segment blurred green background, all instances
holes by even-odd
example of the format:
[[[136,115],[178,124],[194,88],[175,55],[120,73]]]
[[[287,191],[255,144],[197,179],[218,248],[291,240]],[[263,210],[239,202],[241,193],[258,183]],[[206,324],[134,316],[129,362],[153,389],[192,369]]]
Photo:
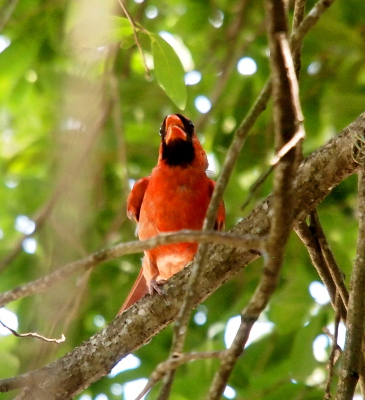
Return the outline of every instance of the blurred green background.
[[[126,218],[125,202],[133,181],[149,174],[157,161],[160,123],[167,114],[181,112],[193,121],[210,161],[210,168],[217,177],[235,130],[256,98],[270,74],[263,2],[252,0],[138,0],[126,2],[125,6],[137,25],[137,33],[143,56],[135,43],[133,32],[118,2],[105,1],[29,0],[20,2],[9,0],[0,3],[0,158],[1,174],[0,197],[0,292],[33,280],[100,249],[135,238],[135,224]],[[225,397],[239,399],[322,399],[330,340],[322,334],[322,328],[332,324],[335,316],[321,285],[311,285],[319,279],[302,244],[293,233],[289,244],[279,287],[257,329],[256,340],[248,346],[231,376]],[[34,331],[53,338],[66,334],[67,342],[58,346],[29,339],[19,339],[0,331],[0,379],[41,367],[71,350],[114,318],[139,272],[141,253],[102,264],[90,273],[77,276],[43,294],[13,302],[0,311],[0,318],[22,332]],[[358,116],[365,108],[365,2],[361,0],[338,0],[328,10],[304,40],[300,81],[301,98],[307,136],[303,146],[305,155],[319,147]],[[258,260],[222,287],[194,312],[186,347],[190,351],[205,351],[224,348],[227,323],[240,313],[253,292],[260,276],[262,261]],[[224,197],[227,211],[227,229],[231,228],[271,191],[270,177],[257,191],[248,208],[241,210],[252,184],[266,169],[273,154],[273,130],[270,105],[255,125],[239,158]],[[349,281],[356,245],[356,179],[353,175],[332,191],[318,209],[334,255]],[[130,383],[149,376],[157,364],[168,356],[172,334],[170,326],[137,352],[127,367],[140,366],[100,379],[77,398],[84,400],[131,399]],[[218,364],[217,360],[202,360],[179,368],[171,397],[175,400],[203,400]],[[172,45],[160,56],[152,48],[161,38]],[[14,392],[2,395],[4,399],[15,398]],[[147,399],[157,397],[155,388]],[[308,0],[307,11],[316,3]],[[290,21],[294,7],[290,1]],[[160,63],[165,54],[168,63]],[[137,381],[140,390],[144,381]]]

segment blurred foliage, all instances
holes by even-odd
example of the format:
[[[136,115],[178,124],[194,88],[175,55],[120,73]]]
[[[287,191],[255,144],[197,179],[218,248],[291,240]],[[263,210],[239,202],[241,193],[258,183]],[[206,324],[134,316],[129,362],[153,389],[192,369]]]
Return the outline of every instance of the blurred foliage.
[[[11,0],[1,5],[0,31],[0,163],[2,176],[0,188],[0,260],[5,260],[19,242],[22,249],[1,266],[0,292],[5,291],[40,277],[61,266],[107,246],[134,238],[135,225],[125,216],[125,203],[132,181],[149,174],[157,160],[160,124],[165,116],[179,111],[163,90],[176,76],[166,77],[161,59],[166,55],[170,67],[180,69],[173,47],[186,73],[197,71],[201,79],[180,89],[187,92],[185,115],[192,119],[211,161],[211,169],[217,175],[235,130],[256,98],[270,74],[265,32],[263,3],[252,0],[218,0],[214,1],[174,0],[126,2],[126,8],[136,24],[136,33],[143,51],[143,57],[135,44],[133,33],[118,2],[78,1]],[[330,304],[318,305],[309,293],[309,285],[319,279],[301,242],[293,235],[289,244],[279,287],[264,316],[275,325],[273,330],[249,346],[238,363],[229,382],[238,399],[317,399],[323,397],[325,362],[315,360],[312,341],[335,319]],[[44,365],[71,350],[114,318],[138,273],[141,254],[112,261],[83,276],[78,276],[44,294],[11,303],[6,307],[18,315],[20,332],[33,331],[55,338],[64,332],[68,340],[60,346],[6,336],[0,336],[0,378],[12,376]],[[300,86],[307,137],[304,143],[305,155],[317,148],[357,117],[365,109],[365,2],[361,0],[337,0],[304,40]],[[224,348],[225,324],[244,307],[254,290],[259,279],[262,262],[258,260],[222,287],[198,309],[207,319],[200,325],[192,320],[186,346],[188,351],[204,351]],[[235,168],[225,195],[228,230],[250,211],[241,208],[255,179],[266,170],[273,151],[273,133],[270,106],[256,123]],[[349,281],[356,244],[356,178],[352,177],[333,190],[319,208],[319,214],[335,256]],[[101,379],[78,397],[84,399],[120,399],[121,384],[150,375],[157,363],[168,356],[172,333],[168,327],[135,354],[142,362],[138,368]],[[218,364],[216,360],[203,360],[180,367],[173,388],[173,400],[203,399]],[[252,57],[258,68],[253,75],[241,75],[236,64],[242,57]],[[202,115],[196,104],[197,96],[205,96],[213,103],[210,112]],[[250,207],[271,192],[270,177],[255,195]],[[172,86],[173,99],[183,108],[185,96]],[[30,223],[18,224],[22,215],[38,223],[33,233]],[[152,43],[164,43],[162,53]],[[161,74],[153,69],[153,58]],[[143,58],[151,73],[147,76]],[[307,10],[316,2],[308,0]],[[12,399],[14,392],[1,398]],[[148,398],[154,398],[156,388]],[[103,392],[108,397],[96,397]]]

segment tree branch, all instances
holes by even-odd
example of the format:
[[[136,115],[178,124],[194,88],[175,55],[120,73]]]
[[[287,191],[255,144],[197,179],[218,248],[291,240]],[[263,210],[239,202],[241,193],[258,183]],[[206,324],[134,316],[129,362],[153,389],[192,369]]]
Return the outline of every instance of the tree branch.
[[[315,210],[310,217],[310,227],[315,236],[318,241],[322,255],[331,274],[333,280],[336,286],[336,289],[340,295],[342,303],[346,310],[347,310],[349,296],[347,288],[344,281],[344,275],[337,263],[331,250],[324,233],[318,216],[318,214]]]
[[[307,248],[312,261],[323,283],[326,287],[330,295],[332,306],[335,311],[335,319],[340,318],[345,324],[347,320],[348,299],[349,295],[344,280],[343,274],[336,261],[325,236],[316,210],[310,214],[310,227],[303,221],[294,228],[296,232]],[[333,365],[333,353],[334,349],[332,347],[331,355],[328,363],[329,367],[329,374],[326,387],[326,397],[330,396],[329,390]],[[365,387],[365,369],[362,364],[360,371],[360,381],[361,387]]]
[[[299,27],[303,21],[305,13],[306,0],[295,0],[293,20],[292,27],[292,32],[295,32]],[[292,52],[293,61],[294,63],[296,75],[299,80],[299,76],[301,68],[301,64],[302,40],[299,40],[297,45],[295,51]]]
[[[337,400],[349,400],[353,397],[358,380],[360,376],[363,362],[363,348],[362,346],[364,334],[365,304],[364,290],[365,284],[365,260],[364,256],[365,252],[365,170],[363,165],[359,172],[358,193],[358,210],[359,230],[357,246],[357,251],[350,284],[351,288],[349,298],[346,328],[346,341],[344,355],[338,387]]]
[[[21,338],[29,337],[39,339],[47,342],[51,342],[59,344],[65,341],[65,336],[62,334],[60,339],[58,339],[48,338],[37,333],[33,332],[26,333],[20,334],[11,328],[6,325],[0,320],[0,324],[7,329],[15,336]]]
[[[299,25],[298,29],[293,32],[291,39],[291,49],[294,54],[301,45],[303,37],[307,34],[318,21],[322,15],[327,9],[327,8],[331,6],[335,0],[319,0],[313,7],[309,12],[303,22]]]
[[[306,247],[312,262],[312,263],[316,269],[319,276],[327,290],[330,296],[332,306],[336,311],[337,295],[336,285],[334,281],[329,267],[322,252],[322,250],[316,232],[307,225],[305,221],[301,221],[294,229],[296,233]],[[345,323],[347,312],[347,306],[340,297],[338,308],[341,318]],[[317,212],[315,210],[312,215]]]
[[[144,395],[159,381],[165,377],[170,371],[175,371],[177,367],[191,361],[199,360],[203,359],[220,358],[225,351],[211,351],[209,352],[205,352],[195,353],[197,352],[189,353],[184,353],[178,356],[176,356],[158,364],[146,385],[139,395],[137,396],[135,400],[141,400]]]
[[[122,0],[118,0],[118,2],[123,11],[130,23],[132,27],[133,31],[134,39],[140,53],[142,59],[146,74],[146,78],[150,78],[150,71],[147,65],[145,55],[141,45],[137,34],[137,30],[136,25],[131,16],[124,5]]]
[[[339,354],[341,354],[341,349],[338,343],[338,334],[339,324],[341,320],[341,312],[340,314],[341,300],[339,294],[336,294],[335,304],[334,306],[335,312],[334,331],[334,335],[330,334],[328,328],[322,329],[326,334],[331,337],[332,343],[330,355],[327,364],[328,376],[326,380],[325,393],[324,400],[328,400],[332,398],[331,391],[331,385],[333,377],[334,371],[334,366],[339,357]]]
[[[94,253],[83,259],[68,264],[45,276],[34,281],[0,294],[0,308],[10,302],[38,293],[42,293],[48,290],[55,285],[80,272],[88,270],[95,267],[100,264],[128,254],[136,253],[151,249],[161,245],[181,242],[220,243],[229,246],[242,247],[247,250],[252,249],[260,250],[264,247],[261,239],[247,236],[238,235],[233,233],[210,231],[198,231],[182,230],[178,232],[166,232],[147,240],[122,243],[107,249]]]

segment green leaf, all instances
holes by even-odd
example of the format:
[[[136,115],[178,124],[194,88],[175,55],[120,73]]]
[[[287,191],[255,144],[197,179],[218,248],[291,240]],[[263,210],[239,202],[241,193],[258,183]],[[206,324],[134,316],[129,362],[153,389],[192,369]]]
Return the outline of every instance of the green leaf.
[[[111,24],[111,28],[109,31],[109,37],[112,39],[119,41],[123,41],[129,38],[133,35],[133,28],[129,20],[125,18],[121,17],[110,17]]]
[[[184,81],[184,70],[179,58],[172,47],[161,37],[155,34],[150,34],[155,73],[158,83],[168,96],[175,104],[179,109],[184,110],[186,106],[187,98],[187,93]]]
[[[128,49],[134,45],[135,43],[135,38],[132,36],[127,36],[129,37],[125,37],[121,42],[120,47],[123,49]]]

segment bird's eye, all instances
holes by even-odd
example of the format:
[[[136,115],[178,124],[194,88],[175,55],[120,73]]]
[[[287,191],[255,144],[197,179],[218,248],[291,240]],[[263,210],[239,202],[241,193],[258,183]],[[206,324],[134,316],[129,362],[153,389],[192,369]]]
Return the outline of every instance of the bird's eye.
[[[194,124],[189,119],[185,119],[184,124],[185,129],[188,135],[191,136],[193,135],[194,131]]]
[[[159,132],[160,135],[163,139],[165,136],[165,121],[164,121],[161,126]]]

